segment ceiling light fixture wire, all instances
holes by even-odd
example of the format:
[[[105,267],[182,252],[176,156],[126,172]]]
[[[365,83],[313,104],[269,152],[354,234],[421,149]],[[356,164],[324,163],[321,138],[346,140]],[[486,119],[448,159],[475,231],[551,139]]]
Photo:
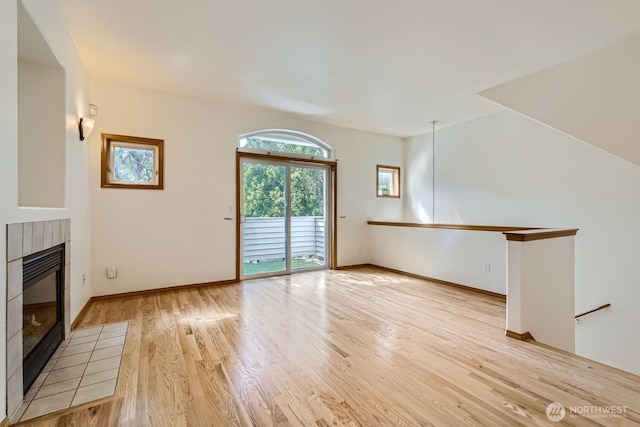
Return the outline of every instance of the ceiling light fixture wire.
[[[435,126],[439,122],[435,120],[431,122],[432,126],[432,223],[436,224],[435,223],[435,209],[436,205],[435,180]]]

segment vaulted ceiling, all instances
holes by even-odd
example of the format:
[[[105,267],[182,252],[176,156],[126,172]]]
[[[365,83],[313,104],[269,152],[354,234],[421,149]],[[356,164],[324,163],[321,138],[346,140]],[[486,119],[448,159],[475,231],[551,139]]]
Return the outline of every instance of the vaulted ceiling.
[[[193,96],[251,103],[293,113],[318,121],[405,136],[428,132],[431,120],[439,120],[441,127],[492,113],[504,108],[476,94],[481,91],[540,70],[630,36],[640,31],[640,3],[636,0],[587,1],[583,0],[459,0],[445,1],[423,0],[233,0],[57,0],[70,32],[92,77]]]

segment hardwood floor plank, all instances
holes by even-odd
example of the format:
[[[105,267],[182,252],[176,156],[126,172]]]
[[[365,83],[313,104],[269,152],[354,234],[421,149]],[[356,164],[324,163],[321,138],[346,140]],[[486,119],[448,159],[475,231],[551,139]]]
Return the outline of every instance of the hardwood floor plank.
[[[626,405],[626,418],[580,418],[568,416],[558,425],[583,426],[613,426],[640,425],[640,377],[537,344],[513,340],[504,336],[505,302],[497,298],[368,267],[339,271],[318,271],[274,278],[250,280],[236,284],[176,290],[92,302],[80,324],[81,328],[126,320],[130,321],[116,394],[112,400],[23,423],[32,426],[244,426],[452,426],[552,426],[545,413],[548,404],[557,400],[567,407]]]

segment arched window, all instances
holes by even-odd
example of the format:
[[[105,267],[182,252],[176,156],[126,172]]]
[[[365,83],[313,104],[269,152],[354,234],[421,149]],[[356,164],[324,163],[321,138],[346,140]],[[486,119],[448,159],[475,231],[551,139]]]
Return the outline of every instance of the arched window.
[[[269,129],[245,134],[238,137],[238,149],[245,151],[252,151],[270,153],[276,153],[293,157],[304,157],[333,159],[334,155],[332,147],[319,139],[307,134],[300,132],[288,130],[274,129]]]

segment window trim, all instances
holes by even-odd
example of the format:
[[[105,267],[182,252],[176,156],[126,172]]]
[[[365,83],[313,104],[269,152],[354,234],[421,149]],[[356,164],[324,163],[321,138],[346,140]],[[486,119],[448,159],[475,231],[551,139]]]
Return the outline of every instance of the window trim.
[[[334,160],[334,149],[329,144],[311,135],[298,131],[283,129],[263,129],[265,130],[256,131],[243,134],[238,136],[237,152],[252,153],[272,155],[275,154],[283,157],[300,158],[316,160]],[[248,148],[240,145],[241,140],[254,137],[258,138],[263,135],[269,135],[272,134],[279,134],[285,136],[290,136],[302,139],[327,152],[326,156],[320,156],[302,155],[294,153],[290,153],[281,151],[271,151],[253,148]]]
[[[132,136],[102,133],[101,172],[101,188],[119,188],[163,190],[164,161],[164,151],[163,153],[164,140]],[[143,183],[138,184],[134,183],[124,183],[114,182],[109,175],[111,174],[112,153],[113,144],[121,143],[124,146],[133,146],[138,145],[142,147],[147,147],[154,150],[156,154],[154,157],[154,165],[156,168],[156,178],[155,182],[151,184]]]
[[[401,168],[396,166],[380,165],[376,165],[376,184],[375,189],[376,193],[376,197],[383,198],[401,198]],[[380,189],[379,179],[381,170],[389,170],[392,174],[392,179],[394,183],[397,188],[397,192],[395,192],[388,194],[381,194]]]

